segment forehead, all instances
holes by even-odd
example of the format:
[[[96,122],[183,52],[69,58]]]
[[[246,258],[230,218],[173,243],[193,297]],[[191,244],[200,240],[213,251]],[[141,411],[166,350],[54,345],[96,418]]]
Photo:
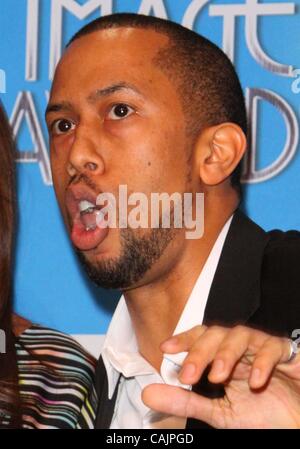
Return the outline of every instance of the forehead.
[[[142,88],[160,91],[171,87],[168,79],[153,61],[159,50],[166,46],[168,42],[168,37],[152,30],[121,27],[97,31],[81,37],[73,42],[66,51],[57,67],[53,83],[51,96],[62,93],[68,95],[75,91],[77,95],[83,94],[90,90],[119,81],[121,79]]]

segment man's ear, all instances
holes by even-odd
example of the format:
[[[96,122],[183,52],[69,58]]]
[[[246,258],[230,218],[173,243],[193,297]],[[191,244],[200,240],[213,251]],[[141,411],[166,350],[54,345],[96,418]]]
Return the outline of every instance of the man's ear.
[[[239,126],[229,122],[207,128],[202,132],[197,141],[196,146],[197,161],[200,178],[207,185],[218,185],[230,176],[242,158],[245,152],[247,143],[245,134]]]

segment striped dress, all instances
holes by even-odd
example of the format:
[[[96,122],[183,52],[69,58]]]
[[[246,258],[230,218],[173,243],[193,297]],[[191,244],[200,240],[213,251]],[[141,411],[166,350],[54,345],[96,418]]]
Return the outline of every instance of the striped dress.
[[[22,427],[29,429],[68,429],[93,428],[97,401],[94,385],[95,360],[83,350],[81,346],[71,338],[57,331],[34,325],[27,329],[17,338],[16,347],[18,364],[20,393],[23,407],[22,414]]]

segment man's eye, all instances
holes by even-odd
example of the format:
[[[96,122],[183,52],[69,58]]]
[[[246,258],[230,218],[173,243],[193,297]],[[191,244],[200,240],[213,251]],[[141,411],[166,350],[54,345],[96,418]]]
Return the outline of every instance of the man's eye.
[[[119,120],[124,118],[127,117],[135,112],[134,109],[129,106],[125,104],[115,104],[111,109],[108,114],[108,118],[111,120]]]
[[[75,125],[72,121],[65,119],[59,119],[54,122],[51,127],[51,130],[54,134],[59,135],[66,133],[74,129]]]

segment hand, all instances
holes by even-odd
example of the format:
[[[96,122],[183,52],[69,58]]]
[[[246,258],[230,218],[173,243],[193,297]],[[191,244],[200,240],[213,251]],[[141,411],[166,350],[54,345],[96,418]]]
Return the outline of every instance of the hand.
[[[203,421],[216,428],[300,428],[300,353],[293,361],[286,363],[289,358],[290,350],[290,344],[288,339],[275,337],[260,331],[242,326],[227,328],[219,326],[197,326],[189,331],[178,335],[164,342],[161,346],[163,352],[168,353],[189,352],[183,364],[179,377],[180,381],[185,384],[193,384],[197,383],[206,367],[212,363],[208,378],[211,383],[224,383],[225,397],[216,399],[209,399],[190,391],[168,385],[154,384],[147,387],[143,390],[142,398],[145,404],[152,409],[173,415],[194,418]]]

